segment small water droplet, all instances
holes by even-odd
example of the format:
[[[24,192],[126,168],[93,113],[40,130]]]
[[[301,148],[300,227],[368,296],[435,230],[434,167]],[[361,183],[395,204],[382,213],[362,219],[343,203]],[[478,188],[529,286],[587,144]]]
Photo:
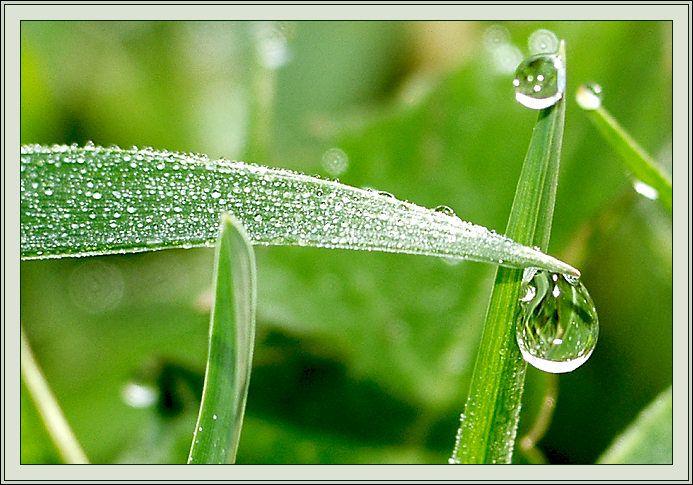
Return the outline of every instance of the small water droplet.
[[[502,44],[492,51],[491,55],[494,69],[500,74],[512,74],[521,61],[523,56],[521,51],[517,46],[510,44]]]
[[[126,208],[127,212],[131,214],[135,213],[137,209],[135,207],[131,206]]]
[[[257,23],[254,34],[257,42],[256,47],[258,55],[258,60],[261,65],[268,69],[276,69],[283,66],[291,59],[292,55],[288,43],[290,30],[286,27],[292,25],[287,23],[281,23],[269,21]]]
[[[533,109],[542,109],[550,107],[561,99],[565,91],[566,81],[566,72],[562,58],[556,54],[542,54],[529,57],[521,62],[517,68],[513,82],[516,100],[526,107]]]
[[[595,83],[586,83],[579,87],[576,94],[576,101],[581,108],[585,110],[596,110],[601,106],[602,100],[602,89],[600,85]]]
[[[599,329],[596,308],[585,286],[576,278],[533,268],[523,278],[523,295],[520,299],[520,308],[516,329],[517,342],[524,359],[533,366],[546,372],[555,373],[571,372],[588,360],[596,345]]]
[[[324,169],[331,175],[336,177],[344,173],[348,167],[348,157],[346,153],[339,148],[330,148],[323,154],[321,162]]]
[[[121,396],[125,403],[134,408],[145,408],[153,405],[156,401],[158,394],[155,388],[134,382],[130,382],[125,385],[121,391]]]
[[[553,53],[558,50],[559,42],[558,37],[552,31],[545,29],[538,29],[529,36],[528,42],[530,53],[534,55],[545,53]]]
[[[446,215],[446,216],[453,217],[457,217],[453,209],[450,207],[446,205],[439,205],[434,208],[435,211]]]
[[[493,24],[484,31],[482,35],[482,41],[485,48],[491,51],[502,45],[510,43],[510,32],[505,26],[497,24]]]
[[[658,191],[649,185],[637,180],[633,182],[634,189],[637,193],[649,199],[654,200],[658,199],[659,196]]]

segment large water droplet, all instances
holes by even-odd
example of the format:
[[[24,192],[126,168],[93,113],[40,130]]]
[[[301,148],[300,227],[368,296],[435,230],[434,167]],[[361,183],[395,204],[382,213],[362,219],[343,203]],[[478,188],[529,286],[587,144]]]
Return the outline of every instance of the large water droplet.
[[[552,373],[560,373],[571,372],[588,360],[596,345],[599,329],[596,308],[586,288],[578,279],[565,275],[530,268],[525,271],[523,282],[523,293],[520,300],[520,310],[516,328],[517,341],[523,357],[528,363],[541,370]]]
[[[561,56],[554,54],[543,54],[530,57],[521,62],[517,68],[513,82],[516,100],[526,107],[533,109],[543,109],[551,106],[562,98],[566,88],[566,70]]]
[[[576,101],[581,108],[585,110],[596,110],[601,106],[602,100],[602,89],[600,85],[595,83],[586,83],[579,87],[576,94]]]

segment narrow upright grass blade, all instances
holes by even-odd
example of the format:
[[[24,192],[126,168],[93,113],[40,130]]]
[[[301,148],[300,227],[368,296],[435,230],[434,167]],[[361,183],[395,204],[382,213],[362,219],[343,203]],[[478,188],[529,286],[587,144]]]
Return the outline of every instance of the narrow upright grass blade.
[[[637,179],[653,188],[657,193],[657,197],[663,206],[671,212],[672,208],[672,183],[670,177],[660,169],[656,162],[651,157],[601,104],[601,100],[597,98],[597,94],[589,92],[589,86],[580,86],[577,96],[578,103],[585,111],[590,119],[604,138],[619,155],[624,165],[632,174]],[[584,101],[592,101],[594,98],[593,104]]]
[[[234,462],[241,432],[252,364],[255,327],[256,277],[254,254],[244,230],[231,216],[224,214],[221,221],[219,238],[217,243],[214,279],[215,283],[215,297],[210,324],[209,347],[201,405],[188,460],[188,464],[221,464]]]
[[[484,464],[511,463],[520,411],[527,364],[522,358],[516,342],[514,324],[517,315],[522,270],[498,267],[468,396],[450,463],[462,464],[473,463]],[[561,98],[556,104],[540,111],[520,175],[506,232],[512,238],[525,244],[536,245],[545,251],[548,247],[557,183],[565,115],[565,99]],[[559,53],[565,59],[565,47],[562,41]]]
[[[472,260],[515,267],[533,266],[579,276],[576,269],[531,247],[518,244],[504,236],[445,213],[425,208],[378,193],[288,171],[223,160],[211,160],[204,156],[134,148],[129,150],[116,148],[30,145],[21,148],[21,254],[23,259],[34,259],[144,251],[174,247],[211,246],[217,234],[218,214],[227,210],[243,225],[252,244],[293,245],[406,253]]]
[[[22,326],[21,331],[21,374],[45,426],[61,457],[67,464],[85,464],[89,463],[85,453],[81,447],[67,421],[56,399],[47,383],[30,347],[28,340]]]
[[[598,460],[598,464],[673,464],[672,393],[671,385],[659,395],[644,409],[640,413],[624,432],[620,434]]]

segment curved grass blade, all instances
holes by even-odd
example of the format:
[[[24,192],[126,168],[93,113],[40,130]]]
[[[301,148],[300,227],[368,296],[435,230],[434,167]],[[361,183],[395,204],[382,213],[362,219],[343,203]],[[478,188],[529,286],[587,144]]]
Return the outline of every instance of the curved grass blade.
[[[673,454],[672,387],[670,386],[659,395],[645,408],[641,412],[622,434],[620,434],[598,460],[597,464],[673,464]]]
[[[527,363],[521,357],[514,333],[514,324],[518,309],[522,271],[500,267],[497,271],[467,400],[450,463],[459,464],[495,464],[511,462],[519,419]],[[509,236],[525,244],[536,245],[544,250],[548,249],[557,184],[565,115],[565,98],[552,106],[540,111],[519,179],[506,231]],[[559,51],[565,62],[565,46],[562,40]]]
[[[210,160],[206,156],[135,148],[127,150],[117,148],[27,145],[21,149],[21,253],[23,259],[34,259],[134,252],[176,247],[211,246],[218,231],[218,214],[227,210],[243,225],[252,243],[270,245],[293,245],[394,252],[466,259],[515,267],[532,266],[579,276],[576,269],[531,247],[518,244],[502,235],[452,216],[377,193],[294,172],[223,160]]]
[[[583,85],[578,89],[577,96],[578,104],[587,114],[604,138],[619,155],[624,165],[637,179],[653,188],[657,193],[658,198],[664,207],[670,211],[672,210],[672,183],[670,177],[659,168],[657,164],[652,158],[631,136],[602,105],[596,94],[591,92],[589,87]],[[585,102],[597,97],[599,102]]]
[[[210,321],[210,335],[208,356],[201,404],[192,444],[187,464],[221,464],[234,462],[241,432],[251,370],[255,329],[256,279],[254,253],[243,228],[227,214],[223,214],[216,250],[215,275],[215,300]]]
[[[45,426],[61,457],[67,464],[88,464],[89,462],[83,450],[71,429],[37,362],[34,356],[22,326],[21,331],[21,374]]]

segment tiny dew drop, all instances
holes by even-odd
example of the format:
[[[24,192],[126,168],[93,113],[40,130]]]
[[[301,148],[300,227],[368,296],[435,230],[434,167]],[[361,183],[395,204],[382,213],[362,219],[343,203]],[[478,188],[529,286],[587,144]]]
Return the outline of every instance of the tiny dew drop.
[[[557,54],[540,54],[528,58],[521,62],[517,68],[513,82],[516,100],[526,107],[539,110],[552,106],[562,98],[566,88],[566,70],[562,58]]]
[[[593,301],[584,285],[576,278],[529,267],[525,272],[522,285],[523,289],[520,299],[520,309],[516,329],[516,338],[523,358],[533,366],[546,372],[555,373],[571,372],[588,360],[596,345],[599,330],[598,317]]]
[[[576,100],[578,104],[582,109],[591,111],[600,108],[602,101],[602,89],[600,85],[595,83],[586,83],[579,87],[576,94]]]
[[[559,46],[559,40],[555,33],[546,29],[538,29],[529,36],[528,42],[530,53],[533,54],[551,53],[556,52]]]
[[[321,162],[324,169],[332,176],[338,176],[343,174],[347,170],[349,162],[347,154],[342,150],[338,148],[331,148],[323,154]]]
[[[454,210],[450,207],[446,205],[439,205],[434,208],[434,211],[445,214],[446,215],[452,217],[456,217]]]

